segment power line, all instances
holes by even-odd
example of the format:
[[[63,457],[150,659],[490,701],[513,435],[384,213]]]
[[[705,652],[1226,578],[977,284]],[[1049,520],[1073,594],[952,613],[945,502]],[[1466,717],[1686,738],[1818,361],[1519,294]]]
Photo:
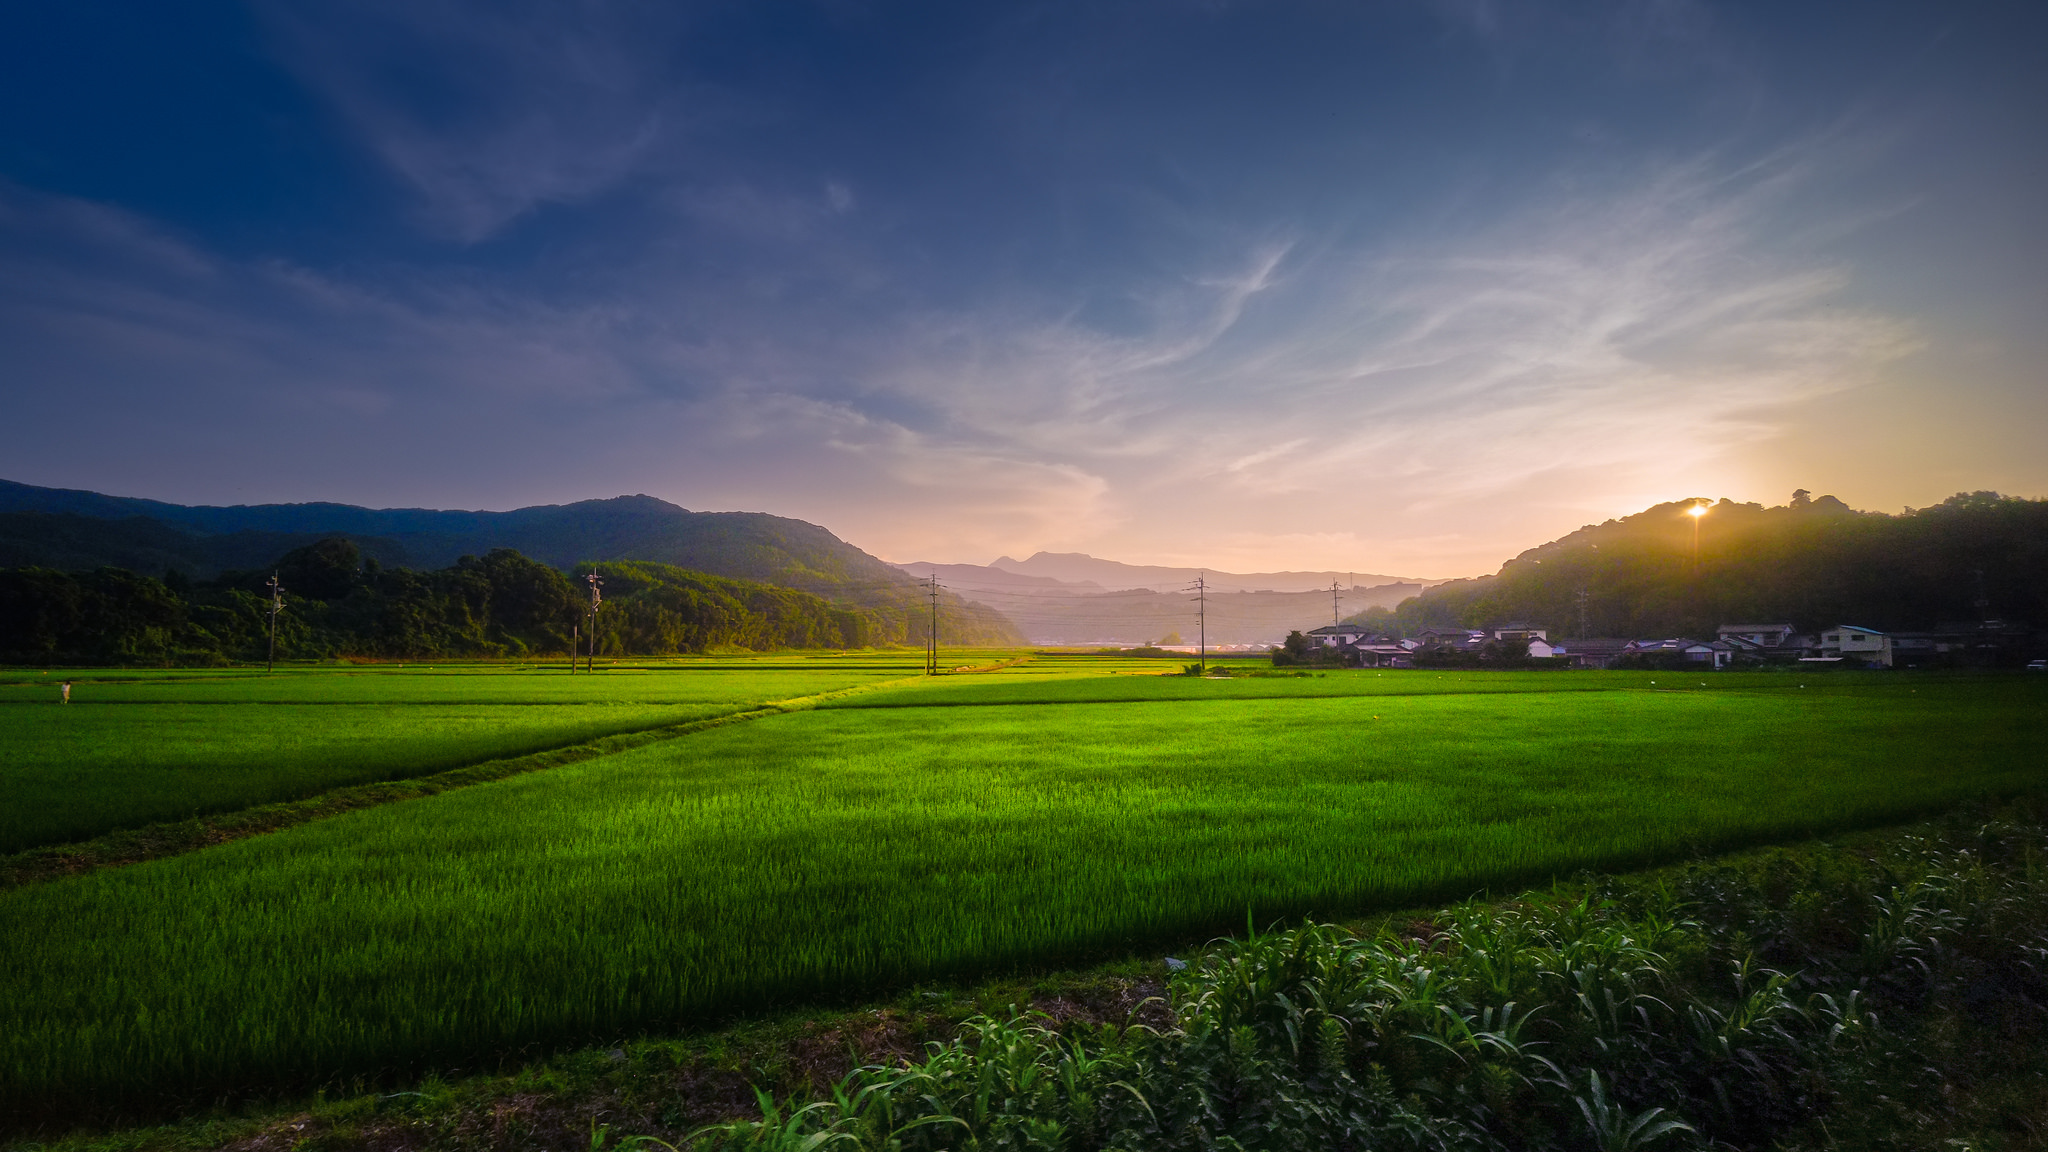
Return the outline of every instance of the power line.
[[[1206,572],[1200,573],[1189,590],[1196,592],[1195,601],[1198,607],[1198,667],[1202,673],[1206,675]]]

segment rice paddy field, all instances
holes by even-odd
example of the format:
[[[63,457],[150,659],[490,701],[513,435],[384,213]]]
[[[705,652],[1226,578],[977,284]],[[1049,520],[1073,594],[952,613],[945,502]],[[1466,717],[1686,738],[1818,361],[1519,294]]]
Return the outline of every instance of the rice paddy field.
[[[198,791],[213,770],[223,804],[287,761],[304,789],[353,755],[388,772],[420,760],[577,738],[584,728],[793,701],[790,708],[574,764],[336,817],[191,853],[0,892],[0,1105],[189,1099],[447,1067],[509,1051],[671,1029],[807,999],[849,999],[886,986],[1170,946],[1257,921],[1395,908],[1590,869],[1621,868],[1748,844],[1902,820],[1971,798],[2039,790],[2048,676],[1349,672],[1223,680],[1157,675],[1178,665],[1079,657],[959,655],[982,673],[918,679],[915,658],[673,662],[571,679],[560,670],[456,669],[83,680],[68,710],[51,704],[43,677],[0,679],[1,827],[29,827],[75,772],[82,829],[136,819],[121,790]],[[314,742],[277,751],[286,727]]]
[[[0,731],[5,733],[5,802],[0,804],[0,853],[81,839],[110,831],[310,796],[344,785],[409,778],[465,765],[580,743],[593,738],[727,715],[791,698],[902,676],[912,669],[889,665],[824,670],[765,665],[757,668],[607,669],[599,676],[570,675],[566,669],[395,669],[360,673],[290,672],[280,676],[163,675],[98,678],[86,673],[0,679]],[[66,675],[74,680],[71,705],[50,708]]]

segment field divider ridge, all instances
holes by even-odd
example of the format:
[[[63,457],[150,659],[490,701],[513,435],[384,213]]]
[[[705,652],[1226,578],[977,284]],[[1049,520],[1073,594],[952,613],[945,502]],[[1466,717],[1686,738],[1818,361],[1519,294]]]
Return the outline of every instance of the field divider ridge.
[[[0,857],[0,892],[75,875],[189,853],[220,844],[266,834],[368,808],[437,795],[449,791],[590,760],[693,734],[704,730],[812,708],[832,699],[923,680],[921,674],[766,703],[720,715],[601,737],[571,745],[513,757],[490,760],[421,777],[348,786],[303,799],[259,805],[234,811],[114,831],[83,841],[32,848]]]

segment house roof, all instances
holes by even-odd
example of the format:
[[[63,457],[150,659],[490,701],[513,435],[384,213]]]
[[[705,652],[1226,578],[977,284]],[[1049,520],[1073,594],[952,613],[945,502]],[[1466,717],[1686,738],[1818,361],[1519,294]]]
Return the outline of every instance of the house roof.
[[[1742,623],[1738,624],[1723,624],[1718,626],[1717,631],[1721,633],[1734,632],[1771,632],[1775,631],[1789,633],[1796,631],[1793,625],[1780,623],[1776,624],[1763,624]]]
[[[1848,624],[1838,624],[1832,631],[1852,631],[1881,636],[1886,634],[1878,630],[1866,627]]]
[[[1633,642],[1624,638],[1588,638],[1574,639],[1564,638],[1547,641],[1551,646],[1572,653],[1619,652]]]

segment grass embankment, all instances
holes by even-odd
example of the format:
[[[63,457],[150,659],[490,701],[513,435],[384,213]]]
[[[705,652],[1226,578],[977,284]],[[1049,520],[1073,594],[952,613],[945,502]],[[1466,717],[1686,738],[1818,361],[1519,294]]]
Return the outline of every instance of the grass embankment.
[[[0,941],[0,1079],[11,1103],[147,1099],[436,1065],[490,1051],[647,1029],[815,995],[843,998],[896,981],[1111,952],[1263,918],[1400,905],[1583,868],[1621,867],[1728,845],[1901,819],[1975,795],[2039,786],[2039,753],[2028,743],[2044,702],[2037,682],[1931,680],[1832,690],[1455,694],[1092,705],[818,709],[329,821],[192,855],[13,892],[0,905],[14,930]]]
[[[0,729],[6,735],[5,802],[0,804],[0,854],[80,840],[119,830],[307,798],[338,788],[424,776],[486,761],[529,755],[621,733],[661,728],[764,706],[773,701],[889,679],[895,670],[607,672],[590,677],[553,671],[459,676],[440,672],[297,672],[265,677],[135,677],[77,683],[70,706],[55,705],[55,684],[0,684]]]

